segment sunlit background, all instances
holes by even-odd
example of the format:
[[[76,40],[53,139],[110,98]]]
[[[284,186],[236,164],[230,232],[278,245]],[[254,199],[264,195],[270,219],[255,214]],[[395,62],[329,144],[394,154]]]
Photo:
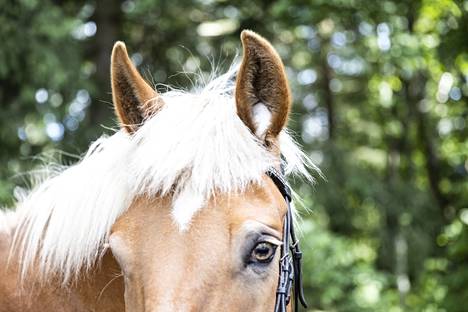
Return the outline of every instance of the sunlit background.
[[[146,78],[154,84],[167,84],[188,88],[197,77],[184,72],[198,72],[198,76],[208,75],[214,66],[225,70],[240,51],[239,32],[250,28],[269,39],[284,59],[295,99],[290,125],[307,152],[322,170],[326,179],[318,178],[315,187],[295,181],[295,186],[311,211],[304,214],[302,242],[305,253],[305,288],[311,311],[467,311],[468,295],[468,142],[467,138],[468,56],[468,0],[388,0],[218,1],[210,0],[184,1],[178,0],[100,1],[0,0],[0,183],[0,205],[14,207],[14,191],[29,184],[22,172],[37,168],[55,150],[61,150],[62,162],[73,163],[90,142],[116,125],[111,103],[109,72],[111,46],[117,40],[125,41],[132,59]]]

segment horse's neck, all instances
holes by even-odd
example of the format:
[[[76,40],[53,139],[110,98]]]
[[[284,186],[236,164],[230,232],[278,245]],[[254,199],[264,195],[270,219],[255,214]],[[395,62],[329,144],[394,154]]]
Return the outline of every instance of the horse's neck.
[[[99,266],[85,277],[79,279],[79,281],[68,287],[61,287],[59,283],[51,282],[44,286],[40,286],[32,273],[21,284],[18,279],[18,272],[20,259],[11,259],[7,267],[7,262],[11,241],[11,235],[0,228],[0,312],[12,312],[61,311],[65,312],[78,311],[102,311],[107,312],[124,311],[124,289],[123,280],[120,274],[120,269],[110,251],[104,256]]]

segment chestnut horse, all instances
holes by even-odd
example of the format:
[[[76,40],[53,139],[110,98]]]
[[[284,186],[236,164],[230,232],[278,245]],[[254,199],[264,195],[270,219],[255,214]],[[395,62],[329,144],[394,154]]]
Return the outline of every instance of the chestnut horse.
[[[291,95],[282,61],[269,42],[251,31],[242,31],[243,57],[240,67],[231,70],[192,92],[172,90],[159,95],[140,75],[129,58],[124,43],[116,42],[111,59],[111,79],[114,106],[122,128],[111,136],[102,138],[91,145],[86,155],[76,164],[51,175],[20,200],[15,211],[2,213],[0,217],[0,312],[35,311],[274,311],[279,272],[280,247],[283,243],[283,226],[288,207],[277,185],[266,173],[273,168],[284,166],[286,174],[295,173],[310,179],[308,168],[313,167],[285,130],[291,103]]]

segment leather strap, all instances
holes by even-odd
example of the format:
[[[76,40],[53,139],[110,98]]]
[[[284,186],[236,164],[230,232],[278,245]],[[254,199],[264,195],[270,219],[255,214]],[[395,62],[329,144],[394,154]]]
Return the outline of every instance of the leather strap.
[[[294,311],[299,312],[299,301],[304,308],[308,308],[305,300],[303,290],[301,265],[302,253],[299,247],[299,242],[296,237],[294,229],[294,224],[291,206],[292,196],[291,190],[284,178],[283,174],[278,173],[276,169],[271,169],[266,173],[273,181],[284,198],[287,205],[287,212],[285,216],[283,228],[283,243],[281,247],[279,270],[279,277],[276,295],[275,312],[286,312],[286,307],[290,302],[291,292],[294,292]]]

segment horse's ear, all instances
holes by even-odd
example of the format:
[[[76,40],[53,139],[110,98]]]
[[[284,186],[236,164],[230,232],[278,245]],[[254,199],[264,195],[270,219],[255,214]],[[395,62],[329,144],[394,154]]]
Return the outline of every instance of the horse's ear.
[[[124,42],[116,42],[113,48],[111,59],[111,77],[113,101],[117,115],[122,127],[130,133],[134,132],[143,124],[144,120],[152,116],[162,105],[162,101],[159,97],[157,92],[143,79],[133,64],[128,56]]]
[[[251,31],[244,30],[241,34],[241,38],[243,46],[243,59],[237,77],[235,95],[238,115],[254,134],[262,140],[268,145],[274,141],[285,125],[287,121],[291,104],[291,96],[283,64],[278,54],[269,42],[259,35]]]

